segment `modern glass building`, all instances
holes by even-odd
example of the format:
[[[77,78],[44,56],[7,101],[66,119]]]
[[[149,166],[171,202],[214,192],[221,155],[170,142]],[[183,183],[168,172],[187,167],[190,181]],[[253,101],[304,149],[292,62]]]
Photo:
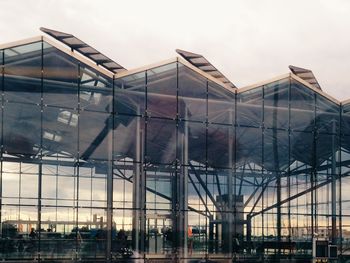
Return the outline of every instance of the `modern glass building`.
[[[179,50],[181,57],[133,70],[127,70],[72,35],[45,29],[50,36],[42,36],[0,46],[1,82],[0,132],[1,136],[0,169],[0,261],[25,262],[260,262],[284,261],[309,262],[312,256],[312,243],[315,239],[328,241],[338,248],[339,261],[350,259],[350,104],[336,100],[322,91],[311,72],[291,66],[291,73],[248,87],[238,89],[202,56]]]

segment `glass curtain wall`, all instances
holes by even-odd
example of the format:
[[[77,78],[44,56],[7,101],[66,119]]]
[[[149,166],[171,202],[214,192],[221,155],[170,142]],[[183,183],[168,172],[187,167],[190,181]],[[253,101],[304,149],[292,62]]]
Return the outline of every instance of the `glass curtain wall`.
[[[38,42],[6,49],[1,52],[2,66],[2,116],[1,187],[1,243],[0,250],[1,260],[79,260],[94,261],[107,258],[107,237],[111,235],[111,221],[107,218],[112,209],[107,206],[107,182],[112,172],[112,116],[113,80],[107,77],[90,67],[44,42]]]
[[[347,186],[350,128],[350,107],[346,104],[341,106],[291,77],[246,90],[230,90],[178,61],[113,79],[43,41],[29,44],[0,50],[1,76],[1,170],[0,257],[2,261],[36,260],[46,262],[99,262],[156,260],[174,262],[186,260],[229,261],[264,261],[290,258],[304,260],[311,259],[311,246],[315,233],[337,245],[344,259],[348,254],[350,231]]]

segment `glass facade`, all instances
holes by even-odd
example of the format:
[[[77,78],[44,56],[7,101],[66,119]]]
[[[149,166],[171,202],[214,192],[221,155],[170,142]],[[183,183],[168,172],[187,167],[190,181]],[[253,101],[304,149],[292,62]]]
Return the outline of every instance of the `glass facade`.
[[[1,122],[0,225],[0,261],[81,262],[204,262],[257,262],[290,259],[306,262],[312,258],[312,242],[316,235],[337,244],[340,259],[350,258],[350,194],[346,191],[350,184],[350,104],[339,104],[318,91],[310,88],[293,75],[246,90],[229,90],[219,83],[179,61],[112,78],[43,41],[0,50],[1,77],[0,86],[2,93],[0,115]]]

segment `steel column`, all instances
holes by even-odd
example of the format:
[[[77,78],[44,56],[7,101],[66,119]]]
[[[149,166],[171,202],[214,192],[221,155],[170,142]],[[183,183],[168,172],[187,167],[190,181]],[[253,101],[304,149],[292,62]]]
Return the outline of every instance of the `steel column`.
[[[331,220],[332,234],[331,232],[332,243],[336,245],[337,234],[336,205],[336,181],[337,177],[336,172],[336,135],[335,137],[336,131],[336,125],[335,120],[333,120],[332,125],[332,159],[331,180],[331,209],[332,213]]]

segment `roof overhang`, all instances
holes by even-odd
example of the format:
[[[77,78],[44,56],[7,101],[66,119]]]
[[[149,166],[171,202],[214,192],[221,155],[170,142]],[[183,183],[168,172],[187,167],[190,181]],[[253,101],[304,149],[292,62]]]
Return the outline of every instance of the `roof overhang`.
[[[68,55],[89,66],[108,77],[113,78],[115,74],[101,66],[100,66],[95,63],[90,59],[81,54],[70,49],[65,46],[64,46],[59,42],[51,38],[44,36],[37,36],[35,37],[29,38],[17,41],[7,43],[3,44],[0,44],[0,49],[4,49],[13,48],[19,46],[33,43],[43,41],[63,52]]]
[[[114,73],[125,71],[126,69],[119,64],[114,61],[92,47],[78,38],[71,34],[66,33],[46,28],[42,27],[41,26],[40,30],[45,33],[67,46],[72,50],[76,51],[80,53],[84,56],[95,62],[98,65],[100,65],[106,69]]]
[[[212,76],[180,57],[176,57],[169,59],[158,62],[141,67],[129,70],[116,74],[115,78],[118,79],[134,74],[138,73],[158,67],[169,64],[178,62],[189,68],[205,78],[219,85],[229,91],[233,93],[235,93],[236,88],[234,89],[226,84],[225,84],[218,79]]]
[[[226,85],[230,87],[235,89],[237,87],[225,76],[211,63],[202,55],[191,52],[186,51],[184,50],[176,49],[176,52],[180,55],[187,61],[194,66],[198,68],[213,77],[219,80]]]
[[[237,93],[242,93],[268,84],[281,80],[289,78],[293,79],[299,82],[308,88],[324,97],[333,102],[339,105],[341,104],[341,102],[335,98],[324,92],[322,90],[315,87],[307,81],[292,73],[288,73],[286,74],[280,75],[276,77],[250,85],[237,89]]]

